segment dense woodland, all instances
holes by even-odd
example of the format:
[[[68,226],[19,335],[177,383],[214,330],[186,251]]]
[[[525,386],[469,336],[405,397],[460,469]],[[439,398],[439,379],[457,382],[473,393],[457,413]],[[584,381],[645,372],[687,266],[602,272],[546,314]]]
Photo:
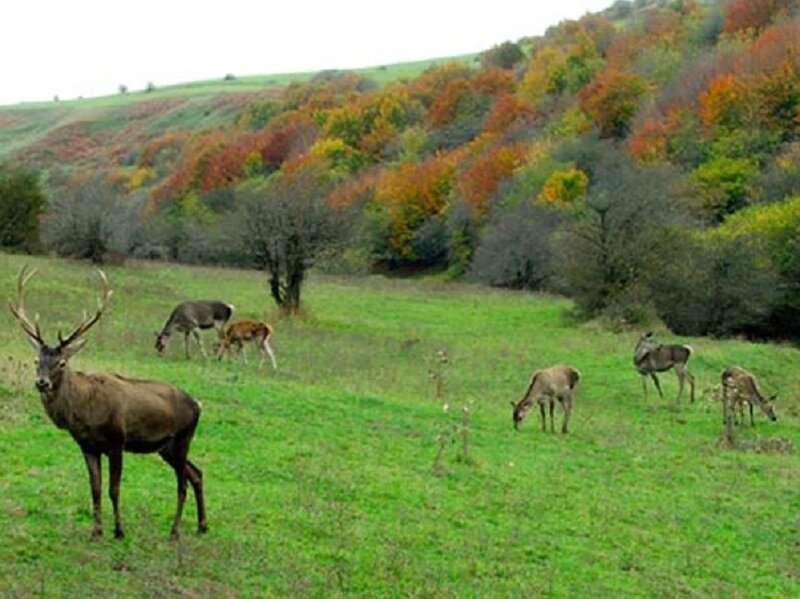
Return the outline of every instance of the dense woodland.
[[[437,63],[418,76],[380,83],[350,72],[322,72],[306,81],[249,94],[214,98],[199,117],[181,97],[147,98],[96,120],[74,119],[4,154],[6,166],[0,182],[0,243],[100,261],[120,256],[251,266],[268,271],[271,295],[283,307],[297,306],[304,273],[312,266],[345,273],[435,273],[505,287],[555,292],[571,296],[581,317],[602,317],[614,326],[660,319],[678,333],[800,339],[800,2],[796,0],[734,0],[727,2],[620,0],[603,12],[553,26],[543,36],[503,43],[470,60]],[[0,130],[29,127],[32,119],[49,119],[47,110],[0,111]]]

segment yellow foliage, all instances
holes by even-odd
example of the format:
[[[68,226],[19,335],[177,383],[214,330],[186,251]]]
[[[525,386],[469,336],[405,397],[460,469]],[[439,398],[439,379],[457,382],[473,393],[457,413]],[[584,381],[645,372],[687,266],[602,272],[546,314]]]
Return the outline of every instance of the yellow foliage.
[[[540,50],[532,57],[530,66],[521,84],[521,90],[523,94],[532,99],[537,99],[558,89],[564,76],[566,70],[568,57],[561,49],[550,46],[546,46]]]
[[[537,204],[553,207],[568,207],[574,205],[576,201],[584,197],[588,189],[589,179],[583,171],[574,168],[569,170],[555,171],[549,176],[536,200]]]

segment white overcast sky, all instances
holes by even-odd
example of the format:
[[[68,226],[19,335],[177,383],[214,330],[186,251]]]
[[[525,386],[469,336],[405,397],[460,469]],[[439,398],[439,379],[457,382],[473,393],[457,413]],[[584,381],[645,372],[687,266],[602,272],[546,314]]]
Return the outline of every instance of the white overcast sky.
[[[0,104],[52,99],[56,93],[62,99],[114,94],[121,83],[136,91],[152,81],[156,86],[221,77],[228,73],[248,75],[363,67],[482,51],[500,42],[542,33],[549,25],[608,7],[614,0],[518,0],[485,0],[480,2],[443,0],[395,0],[391,2],[342,0],[317,1],[305,0],[262,1],[228,0],[213,2],[174,0],[0,0]]]

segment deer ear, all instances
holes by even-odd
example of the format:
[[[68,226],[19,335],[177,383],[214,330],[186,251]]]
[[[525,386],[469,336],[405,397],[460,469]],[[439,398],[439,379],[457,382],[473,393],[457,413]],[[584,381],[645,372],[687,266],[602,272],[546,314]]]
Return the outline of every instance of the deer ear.
[[[84,347],[88,339],[80,338],[75,341],[66,347],[62,348],[61,353],[62,359],[68,360]]]
[[[778,396],[777,392],[776,394],[773,395],[768,399],[773,402],[777,400]]]
[[[516,406],[515,402],[511,401],[510,402],[511,406],[515,408],[516,408]]]
[[[645,337],[649,338],[653,336],[653,331],[650,331],[645,334]]]

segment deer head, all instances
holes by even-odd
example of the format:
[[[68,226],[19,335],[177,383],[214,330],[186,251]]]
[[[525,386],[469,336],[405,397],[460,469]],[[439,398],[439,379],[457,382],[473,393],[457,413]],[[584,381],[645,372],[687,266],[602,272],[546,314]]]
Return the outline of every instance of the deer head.
[[[512,401],[510,401],[513,409],[512,416],[515,430],[519,430],[522,423],[531,407],[531,403],[527,403],[523,400],[518,404]]]
[[[759,406],[763,413],[772,421],[777,421],[777,416],[774,410],[774,403],[777,398],[777,394],[774,394],[762,402],[759,402]]]
[[[58,331],[58,345],[50,346],[44,340],[36,317],[33,324],[26,315],[24,307],[25,286],[30,278],[36,273],[35,269],[26,273],[27,267],[23,266],[18,276],[17,295],[16,304],[9,304],[11,312],[16,318],[27,335],[29,341],[37,352],[37,365],[36,386],[39,391],[45,393],[58,388],[68,361],[73,356],[85,345],[86,340],[83,336],[100,318],[105,309],[112,294],[106,275],[101,271],[97,270],[102,280],[102,290],[96,313],[90,317],[85,316],[80,324],[65,338]]]
[[[639,362],[651,351],[657,348],[659,344],[653,336],[653,332],[649,332],[640,337],[636,344],[634,351],[634,362],[635,364]]]

